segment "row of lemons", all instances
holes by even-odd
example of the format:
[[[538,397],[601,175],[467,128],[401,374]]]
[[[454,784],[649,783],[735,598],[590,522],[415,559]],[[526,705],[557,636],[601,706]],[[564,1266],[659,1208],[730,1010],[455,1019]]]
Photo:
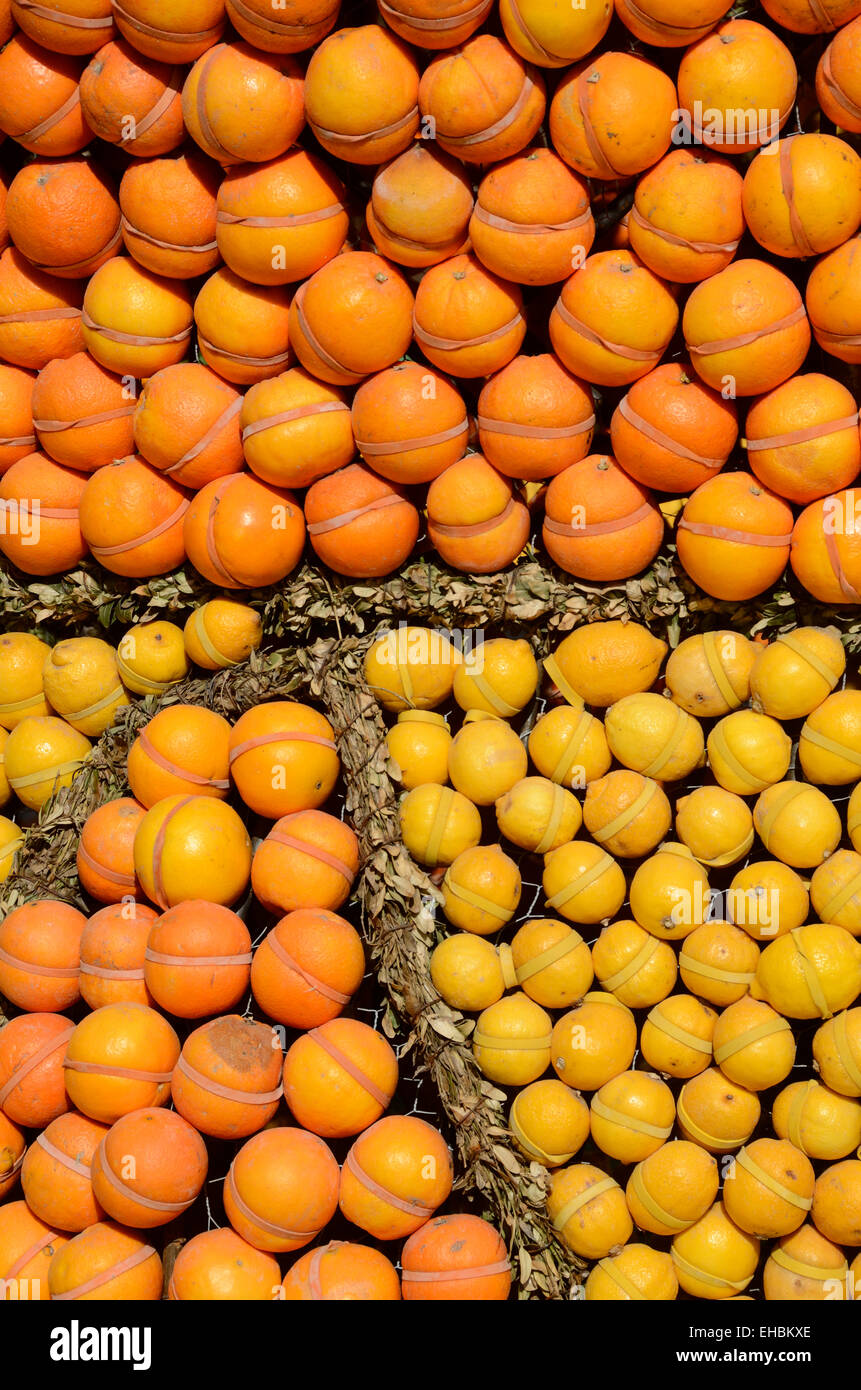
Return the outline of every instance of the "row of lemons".
[[[401,783],[400,822],[405,847],[439,885],[443,915],[454,931],[439,942],[429,963],[435,987],[451,1008],[480,1015],[470,1033],[476,1062],[488,1080],[515,1089],[508,1124],[527,1157],[552,1171],[548,1209],[561,1239],[580,1257],[596,1263],[585,1284],[586,1298],[675,1298],[679,1288],[700,1299],[742,1298],[760,1263],[760,1240],[776,1240],[761,1275],[765,1298],[846,1298],[854,1286],[846,1253],[861,1242],[861,1112],[861,946],[861,693],[845,683],[846,653],[835,629],[808,627],[790,629],[768,644],[725,630],[688,637],[667,658],[667,646],[635,623],[601,622],[575,629],[544,661],[544,713],[534,714],[542,675],[528,641],[494,637],[463,648],[439,631],[404,626],[379,638],[366,655],[365,676],[383,708],[397,719],[387,733],[392,775]],[[522,856],[539,856],[546,914],[506,932],[520,909]],[[626,1184],[592,1163],[570,1163],[587,1140],[610,1160],[607,1169],[631,1168]],[[812,1069],[796,1065],[798,1027],[816,1019]],[[762,1117],[761,1094],[774,1088],[771,1135],[752,1139]],[[634,1228],[672,1240],[669,1252],[630,1241]],[[708,875],[731,879],[717,915]],[[843,823],[832,796],[849,787],[845,848]],[[452,699],[461,724],[454,734],[439,707]],[[576,928],[592,928],[592,948]]]

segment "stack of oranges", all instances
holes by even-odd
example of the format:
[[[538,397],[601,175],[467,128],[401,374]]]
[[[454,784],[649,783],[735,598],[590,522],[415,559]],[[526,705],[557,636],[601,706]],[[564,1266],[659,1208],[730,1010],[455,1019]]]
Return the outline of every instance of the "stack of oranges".
[[[524,1155],[550,1172],[548,1211],[562,1242],[594,1266],[583,1284],[586,1299],[675,1299],[679,1290],[701,1299],[740,1297],[756,1277],[765,1299],[853,1298],[861,1257],[861,688],[847,680],[845,651],[835,628],[790,628],[768,644],[728,630],[688,637],[673,650],[635,623],[599,622],[573,630],[544,661],[544,685],[529,642],[471,632],[465,647],[430,629],[404,627],[378,637],[368,651],[364,673],[384,710],[397,717],[387,735],[392,775],[401,784],[400,823],[405,846],[438,886],[440,938],[429,963],[435,988],[452,1009],[475,1017],[470,1035],[476,1064],[491,1083],[509,1089],[509,1129]]]
[[[281,584],[309,547],[316,561],[348,580],[384,576],[406,564],[419,541],[455,571],[495,574],[535,547],[574,578],[603,584],[636,575],[654,560],[673,520],[680,564],[696,584],[721,600],[749,599],[773,586],[790,563],[800,585],[827,605],[858,602],[861,574],[853,486],[861,461],[857,399],[842,378],[861,353],[856,250],[861,208],[858,6],[768,4],[739,19],[718,3],[701,5],[693,28],[679,0],[573,6],[550,0],[450,0],[366,0],[341,28],[337,0],[273,5],[267,0],[65,0],[55,9],[12,0],[0,55],[0,127],[9,153],[0,220],[0,552],[27,577],[66,574],[88,557],[118,576],[145,581],[188,564],[213,586],[232,591]],[[797,102],[800,60],[814,35],[826,35],[813,88]],[[617,195],[627,216],[608,230],[603,213]]]

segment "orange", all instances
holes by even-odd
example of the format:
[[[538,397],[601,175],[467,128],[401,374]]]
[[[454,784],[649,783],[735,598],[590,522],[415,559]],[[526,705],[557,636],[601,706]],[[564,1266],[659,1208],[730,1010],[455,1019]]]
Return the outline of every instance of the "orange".
[[[629,578],[643,570],[656,556],[664,537],[664,519],[652,496],[623,470],[611,455],[592,454],[569,466],[552,479],[545,496],[545,515],[542,534],[545,547],[553,560],[565,571],[581,579],[603,582]]]
[[[682,130],[687,137],[732,154],[744,154],[774,140],[789,118],[794,105],[798,76],[791,52],[772,30],[749,19],[731,19],[719,24],[707,36],[692,44],[682,57],[677,82],[680,108],[683,113]]]
[[[54,358],[65,358],[81,351],[84,346],[81,321],[82,285],[35,270],[14,247],[10,246],[0,256],[0,351],[5,362],[21,367],[39,370]],[[0,76],[2,76],[2,60],[9,48],[0,53]]]
[[[308,809],[292,812],[280,818],[255,851],[252,866],[252,886],[256,896],[269,912],[292,912],[301,908],[337,909],[346,901],[359,866],[359,845],[355,834],[345,822],[323,811]]]
[[[400,1278],[392,1262],[375,1248],[351,1242],[331,1241],[326,1245],[317,1247],[293,1263],[284,1278],[279,1296],[286,1301],[398,1301],[401,1296]]]
[[[0,1111],[0,1197],[5,1197],[12,1191],[19,1179],[27,1147],[24,1132]]]
[[[55,1228],[65,1231],[78,1232],[100,1220],[104,1213],[94,1195],[90,1168],[94,1154],[107,1131],[105,1126],[76,1113],[68,1113],[51,1122],[27,1151],[21,1173],[22,1191],[29,1208],[38,1219]]]
[[[339,1206],[342,1213],[348,1220],[378,1240],[395,1240],[417,1231],[449,1196],[454,1178],[449,1149],[439,1131],[414,1115],[384,1117],[363,1132],[349,1150],[341,1172]]]
[[[152,999],[145,983],[145,954],[150,929],[159,916],[149,905],[126,902],[112,903],[94,913],[87,922],[80,939],[80,983],[82,997],[92,1010],[111,1004],[128,1002],[152,1005]]]
[[[279,1286],[280,1270],[277,1259],[256,1249],[229,1228],[217,1228],[197,1234],[179,1251],[168,1288],[168,1299],[183,1301],[272,1301]]]
[[[179,1018],[200,1018],[227,1011],[237,1005],[247,993],[250,977],[251,937],[242,919],[227,908],[215,903],[190,900],[174,905],[151,925],[145,952],[145,983],[156,1005],[165,1012]]]
[[[418,140],[402,153],[379,168],[374,178],[366,211],[367,228],[378,251],[389,259],[408,267],[424,267],[436,264],[467,249],[469,242],[468,228],[474,200],[471,184],[459,161],[435,148],[432,142]]]
[[[499,572],[517,558],[529,538],[530,522],[528,509],[508,478],[497,472],[481,454],[469,454],[450,466],[432,482],[427,495],[428,535],[444,561],[453,568],[474,574]]]
[[[810,503],[799,515],[792,532],[790,560],[793,571],[805,589],[818,601],[832,606],[858,602],[861,591],[861,528],[859,524],[858,495],[853,487]]]
[[[89,281],[84,296],[82,327],[85,346],[101,365],[122,375],[145,378],[162,368],[182,360],[188,349],[192,331],[192,307],[190,293],[184,284],[154,274],[129,257],[117,256],[103,263]]]
[[[861,344],[858,337],[861,332],[861,319],[857,307],[857,290],[861,260],[858,256],[859,239],[857,235],[821,258],[812,269],[807,282],[806,303],[814,338],[828,354],[850,363],[861,361]]]
[[[245,827],[237,812],[224,802],[201,795],[176,795],[162,798],[147,812],[136,833],[134,850],[136,874],[147,896],[164,909],[190,899],[202,899],[227,906],[237,901],[245,891],[250,877],[251,843]]]
[[[227,15],[236,30],[257,49],[277,53],[290,53],[312,48],[335,26],[339,8],[338,0],[286,0],[282,8],[274,10],[270,0],[227,0]]]
[[[114,0],[113,8],[115,21],[122,36],[140,52],[151,57],[174,63],[191,62],[220,38],[225,24],[224,0],[174,0],[166,12],[161,0]]]
[[[119,185],[119,201],[122,214],[122,235],[125,248],[134,259],[147,269],[159,275],[180,279],[192,278],[215,268],[220,258],[216,240],[216,196],[218,185],[218,174],[205,159],[181,151],[167,157],[135,160],[128,165]]]
[[[420,528],[419,513],[400,485],[384,481],[362,463],[352,463],[313,482],[304,499],[310,544],[319,559],[340,575],[361,579],[383,576],[400,567],[412,553]]]
[[[861,76],[858,65],[859,44],[861,40],[861,24],[856,16],[837,32],[820,57],[816,72],[815,84],[816,98],[825,116],[843,130],[854,133],[861,131]]]
[[[422,75],[418,96],[424,129],[430,129],[443,150],[468,163],[492,164],[520,152],[533,140],[543,120],[546,102],[544,80],[536,70],[496,36],[485,32],[432,59]]]
[[[248,283],[226,267],[220,267],[204,282],[195,299],[194,312],[199,353],[206,364],[224,378],[239,385],[246,385],[276,375],[288,365],[292,356],[288,338],[289,295],[281,285],[265,288]]]
[[[203,1134],[218,1139],[241,1139],[262,1130],[276,1113],[282,1090],[280,1080],[282,1052],[278,1034],[272,1027],[233,1014],[213,1019],[195,1030],[187,1037],[173,1075],[171,1093],[174,1106],[181,1116]]]
[[[253,385],[242,400],[239,421],[243,451],[249,468],[261,481],[280,487],[304,487],[350,463],[355,453],[349,406],[344,390],[318,381],[301,368],[292,368],[279,375]]]
[[[67,1019],[55,1013],[21,1014],[5,1024],[0,1031],[0,1105],[6,1117],[14,1123],[28,1128],[41,1129],[70,1108],[64,1082],[63,1059],[75,1026]]]
[[[67,1243],[68,1238],[38,1219],[29,1209],[24,1201],[17,1201],[0,1208],[0,1278],[4,1280],[3,1301],[15,1299],[50,1299],[47,1276],[52,1257]]]
[[[273,927],[256,949],[251,972],[251,988],[256,1002],[268,1017],[294,1028],[305,1029],[316,1027],[338,1016],[359,987],[364,974],[365,962],[361,938],[349,922],[332,912],[322,909],[306,909],[292,911]]]
[[[484,377],[505,366],[517,353],[524,339],[526,329],[520,288],[488,271],[474,256],[463,253],[430,268],[423,277],[416,293],[413,327],[416,344],[434,365],[459,377]]]
[[[336,385],[356,384],[370,374],[391,365],[405,354],[413,335],[413,295],[406,281],[395,267],[373,253],[348,250],[321,267],[299,287],[290,307],[289,326],[291,344],[303,366],[314,376]]]
[[[160,710],[139,733],[129,751],[127,769],[132,792],[140,804],[148,810],[163,798],[184,794],[200,797],[226,798],[229,790],[228,769],[230,726],[222,716],[206,708],[179,703]]]
[[[805,258],[827,252],[845,243],[861,223],[861,160],[848,143],[829,134],[811,133],[786,137],[777,142],[777,151],[769,149],[756,156],[745,174],[743,192],[744,217],[751,233],[766,250],[783,257]]]
[[[533,481],[555,476],[587,455],[593,438],[596,416],[591,388],[568,372],[551,352],[534,356],[519,355],[490,378],[482,389],[478,403],[479,442],[484,455],[493,466],[508,477]]]
[[[302,1127],[326,1138],[344,1138],[360,1133],[380,1118],[390,1103],[397,1087],[398,1065],[394,1051],[382,1034],[354,1019],[335,1018],[297,1037],[285,1054],[283,1074],[284,1096],[295,1119]]]
[[[298,564],[304,546],[305,530],[303,514],[293,494],[285,490],[274,488],[245,472],[234,472],[208,482],[193,497],[183,523],[184,544],[192,565],[211,583],[230,589],[265,587],[279,582]]]
[[[729,459],[739,433],[734,405],[697,379],[687,363],[672,362],[660,365],[633,383],[612,414],[610,432],[614,455],[626,472],[639,483],[662,492],[683,493],[699,486],[717,473]]]
[[[225,1211],[233,1229],[257,1249],[272,1252],[288,1252],[302,1248],[315,1238],[336,1213],[338,1200],[339,1168],[335,1157],[322,1139],[303,1130],[277,1127],[255,1135],[240,1149],[231,1163],[224,1189]]]
[[[543,0],[500,0],[500,17],[506,37],[517,52],[530,61],[549,68],[563,67],[583,57],[600,43],[613,17],[612,5],[606,0],[601,4],[579,8],[558,7]]]
[[[747,472],[720,473],[698,487],[683,509],[676,528],[678,553],[681,563],[694,582],[714,597],[729,600],[748,599],[769,589],[780,577],[788,560],[793,521],[791,509],[783,500],[763,486]]]
[[[614,180],[636,174],[654,165],[669,148],[678,102],[673,81],[653,63],[630,53],[609,51],[575,66],[562,79],[551,102],[549,127],[551,142],[561,157],[579,173],[591,179]]]
[[[512,1276],[505,1244],[496,1229],[481,1218],[471,1214],[455,1214],[431,1219],[408,1238],[402,1252],[403,1296],[406,1301],[505,1301],[510,1291]]]
[[[153,1009],[138,1003],[123,1002],[106,1005],[88,1014],[77,1024],[69,1041],[63,1065],[68,1096],[74,1106],[90,1118],[111,1125],[121,1116],[144,1107],[164,1106],[170,1097],[170,1081],[180,1053],[179,1039],[167,1020]]]
[[[818,372],[792,377],[753,403],[748,413],[745,429],[749,465],[759,481],[787,500],[803,505],[850,485],[861,469],[861,447],[854,396],[840,382]]]
[[[418,47],[434,50],[441,48],[447,49],[464,42],[484,23],[492,7],[492,0],[378,0],[378,7],[387,24],[402,38]]]
[[[55,53],[84,54],[94,51],[115,36],[111,0],[53,0],[50,5],[35,5],[24,0],[12,0],[11,16],[25,34],[39,44]],[[10,35],[0,29],[0,35],[4,44]],[[10,12],[9,0],[0,9]]]
[[[230,733],[230,770],[241,798],[250,809],[271,819],[318,807],[324,803],[333,789],[340,767],[332,726],[325,717],[309,705],[292,701],[273,701],[254,706],[238,718]]]
[[[14,1005],[29,1012],[62,1012],[76,1003],[80,996],[78,968],[81,934],[86,924],[84,914],[63,901],[43,899],[14,908],[0,924],[0,992]]]
[[[110,178],[92,161],[81,157],[61,162],[39,158],[24,166],[13,179],[8,189],[6,212],[10,236],[20,252],[36,268],[64,278],[87,278],[116,252],[121,240],[120,211]]]
[[[352,28],[341,28],[320,43],[313,52],[305,75],[305,106],[309,127],[323,148],[335,157],[361,165],[378,165],[403,151],[411,144],[419,126],[419,68],[411,51],[401,40],[379,25],[370,24]]]
[[[504,279],[531,285],[554,284],[566,278],[584,261],[594,240],[595,228],[586,184],[575,175],[553,151],[541,147],[531,149],[493,166],[479,185],[475,208],[468,227],[474,253],[487,268]]]
[[[79,517],[79,509],[85,489],[85,476],[60,465],[39,452],[33,452],[15,462],[0,479],[0,499],[4,504],[4,524],[0,532],[0,550],[10,562],[26,574],[47,575],[63,573],[73,569],[87,552]]]
[[[771,390],[798,370],[810,346],[810,328],[800,295],[792,281],[776,268],[760,260],[742,259],[694,287],[684,311],[682,328],[693,366],[705,383],[730,397],[759,394]]]
[[[37,443],[33,422],[32,399],[36,379],[33,373],[2,362],[0,366],[0,477],[15,462],[31,453]]]
[[[133,419],[134,443],[145,461],[182,486],[197,489],[218,478],[241,469],[244,462],[239,423],[242,396],[206,366],[196,363],[180,363],[165,368],[147,380],[138,400]]]
[[[725,0],[697,0],[692,7],[688,0],[642,0],[637,5],[630,0],[616,0],[615,9],[618,16],[635,37],[648,44],[666,48],[686,46],[705,35],[726,13]]]
[[[240,162],[261,162],[281,156],[293,145],[304,125],[303,75],[298,63],[290,57],[266,56],[245,42],[218,43],[200,57],[186,79],[182,96],[184,121],[189,134],[207,155],[227,166]]]
[[[139,157],[146,157],[164,154],[179,145],[184,135],[181,98],[182,68],[142,55],[124,41],[111,41],[100,48],[81,75],[80,84],[81,111],[86,122],[96,136]]]
[[[31,152],[50,157],[61,157],[78,152],[90,141],[92,134],[83,109],[83,103],[78,101],[78,84],[82,65],[76,58],[49,51],[24,34],[14,34],[4,46],[0,58],[0,130]]]
[[[550,316],[549,331],[554,350],[570,372],[597,385],[619,386],[631,383],[657,365],[675,331],[679,313],[670,289],[627,250],[600,252],[590,257],[565,283]]]
[[[75,1236],[55,1256],[47,1273],[50,1298],[86,1301],[158,1301],[162,1295],[163,1275],[161,1257],[145,1237],[108,1221],[100,1221]]]
[[[698,282],[727,267],[734,256],[746,226],[742,205],[742,176],[729,162],[699,147],[692,149],[673,149],[637,181],[634,206],[627,220],[631,248],[653,272],[669,280],[684,283]]]
[[[89,473],[129,454],[134,446],[132,417],[135,411],[135,398],[128,382],[102,367],[85,351],[63,358],[54,358],[40,371],[32,391],[33,424],[41,447],[56,462],[79,471]]]
[[[94,1196],[107,1215],[129,1227],[147,1229],[165,1225],[192,1205],[202,1189],[208,1169],[208,1156],[204,1141],[194,1128],[172,1110],[144,1108],[121,1117],[103,1137],[92,1157],[92,1180]]]
[[[361,384],[354,395],[351,410],[355,446],[373,471],[392,482],[408,485],[430,481],[463,456],[468,442],[469,422],[464,399],[443,375],[414,362],[404,360],[376,374]]]

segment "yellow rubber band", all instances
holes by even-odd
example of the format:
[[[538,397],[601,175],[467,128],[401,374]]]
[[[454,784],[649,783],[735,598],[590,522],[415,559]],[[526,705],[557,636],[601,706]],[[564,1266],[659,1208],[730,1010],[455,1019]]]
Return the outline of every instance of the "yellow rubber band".
[[[624,1128],[653,1137],[661,1139],[666,1139],[672,1131],[672,1123],[668,1126],[656,1126],[636,1117],[628,1116],[623,1112],[613,1109],[600,1100],[597,1094],[592,1097],[591,1106],[592,1112],[600,1118]]]
[[[24,845],[24,838],[22,835],[18,840],[12,841],[0,850],[0,859],[4,860],[8,857],[13,856]]]
[[[805,722],[800,735],[800,741],[805,739],[816,746],[843,758],[854,765],[861,767],[861,753],[840,744],[815,730],[810,729]]]
[[[447,871],[443,881],[443,890],[447,889],[454,896],[479,910],[484,911],[504,923],[508,921],[512,914],[509,910],[474,892],[469,888],[452,882]]]
[[[454,790],[447,787],[440,787],[440,795],[431,825],[425,851],[425,859],[432,864],[437,864],[442,838],[445,832],[449,815],[454,803]]]
[[[555,656],[551,655],[545,658],[542,663],[545,671],[553,683],[564,697],[568,704],[576,708],[583,709],[585,701],[574,689],[563,675],[556,661]]]
[[[4,704],[0,704],[0,714],[6,714],[15,713],[42,703],[47,703],[44,691],[21,700]]]
[[[560,940],[516,969],[517,983],[521,984],[555,963],[571,951],[583,944],[583,939],[578,932],[571,930]]]
[[[413,704],[414,689],[408,663],[398,661],[396,665],[402,684],[403,696],[409,704]]]
[[[663,1016],[658,1005],[651,1010],[647,1017],[647,1021],[670,1037],[698,1052],[711,1056],[712,1052],[712,1045],[711,1041],[703,1039],[677,1025]]]
[[[616,973],[601,980],[602,987],[612,993],[622,985],[628,982],[652,957],[659,944],[657,938],[650,937],[629,962]]]
[[[143,688],[143,693],[162,694],[173,682],[160,682],[143,677],[136,672],[117,653],[116,662],[119,674],[126,684],[131,686],[132,681]]]
[[[692,1222],[683,1220],[672,1215],[664,1210],[651,1195],[646,1188],[642,1174],[642,1164],[637,1164],[631,1176],[631,1186],[634,1193],[641,1204],[656,1221],[674,1230],[679,1231],[687,1228]]]
[[[557,1167],[563,1165],[569,1158],[570,1154],[550,1154],[545,1151],[531,1139],[527,1138],[516,1115],[517,1096],[515,1098],[509,1117],[509,1125],[519,1144],[526,1152],[533,1155],[551,1167]]]
[[[626,809],[621,812],[611,821],[601,829],[592,831],[592,837],[599,843],[603,844],[628,826],[646,807],[658,789],[657,783],[653,781],[648,781],[637,796]]]
[[[747,1136],[736,1139],[723,1139],[708,1133],[693,1122],[684,1105],[683,1095],[680,1094],[677,1104],[677,1117],[681,1126],[699,1142],[707,1147],[713,1147],[721,1151],[736,1148],[746,1141]]]
[[[736,1163],[775,1195],[801,1210],[809,1212],[813,1203],[812,1197],[806,1198],[800,1196],[789,1189],[761,1167],[750,1155],[747,1149],[743,1147],[736,1156]]]
[[[843,672],[835,673],[816,655],[805,647],[800,641],[796,633],[790,632],[778,635],[776,640],[787,646],[797,655],[809,664],[823,679],[828,685],[830,690],[833,690]]]
[[[791,781],[784,784],[758,829],[760,837],[767,850],[768,848],[768,837],[774,829],[777,820],[784,810],[806,790],[806,785]]]
[[[645,1296],[616,1266],[614,1261],[606,1259],[598,1260],[598,1265],[631,1301],[646,1301]]]
[[[848,1262],[844,1261],[843,1266],[836,1268],[818,1267],[802,1263],[786,1253],[781,1247],[776,1247],[771,1253],[770,1258],[776,1264],[799,1276],[818,1280],[843,1279],[848,1271]]]
[[[512,718],[519,713],[518,708],[505,701],[493,688],[484,676],[467,672],[468,677],[474,684],[479,693],[483,696],[497,714],[506,718]]]
[[[425,723],[430,724],[448,729],[448,722],[444,716],[434,711],[411,709],[399,712],[396,723]]]
[[[717,726],[712,733],[713,745],[735,775],[742,783],[750,787],[752,792],[760,792],[765,789],[768,784],[760,778],[756,778],[742,765],[728,746],[724,731]]]
[[[823,922],[833,922],[835,916],[861,889],[861,871],[858,871],[828,903],[823,910]]]
[[[535,847],[534,854],[543,855],[552,847],[565,807],[565,789],[557,784],[553,784],[553,804],[545,832]]]
[[[125,696],[125,692],[120,684],[114,690],[97,702],[87,708],[65,716],[68,721],[85,719],[101,711]]]
[[[687,726],[688,715],[679,705],[672,705],[675,712],[675,726],[661,752],[643,771],[644,776],[657,778],[661,770],[665,767],[672,757],[683,737]]]
[[[523,1037],[507,1038],[484,1034],[476,1030],[472,1038],[473,1046],[492,1050],[509,1051],[550,1050],[552,1035],[549,1033],[536,1038],[527,1038]]]
[[[722,1288],[731,1288],[739,1292],[743,1291],[750,1282],[750,1278],[739,1281],[734,1281],[711,1274],[694,1265],[678,1253],[675,1248],[671,1248],[671,1256],[674,1262],[681,1271],[711,1286]]]
[[[614,1188],[619,1188],[619,1184],[612,1177],[606,1176],[599,1181],[589,1186],[563,1206],[553,1221],[554,1228],[558,1231],[563,1231],[571,1217],[597,1197]]]
[[[755,978],[755,972],[738,972],[726,971],[695,959],[689,956],[682,949],[678,961],[680,969],[686,969],[691,973],[700,975],[705,978],[727,983],[750,984]]]
[[[546,899],[546,906],[553,909],[561,907],[587,888],[594,882],[615,863],[612,857],[604,852],[602,859],[598,861],[589,869],[582,873],[574,883],[568,885],[553,896]]]
[[[790,1142],[803,1152],[807,1153],[802,1141],[801,1132],[801,1124],[806,1101],[812,1089],[816,1088],[818,1083],[813,1079],[800,1086],[791,1103],[787,1124],[787,1131]]]
[[[833,1017],[833,1033],[835,1049],[838,1057],[854,1086],[861,1092],[861,1068],[856,1063],[847,1029],[847,1014],[845,1010]]]
[[[504,985],[506,989],[517,988],[519,982],[514,964],[511,946],[503,942],[497,949],[502,971]]]
[[[591,714],[583,710],[576,726],[569,741],[550,775],[550,780],[555,783],[562,783],[573,767],[594,718]]]
[[[37,772],[18,778],[9,778],[9,783],[16,791],[20,788],[54,781],[59,777],[78,770],[83,764],[84,759],[77,759]]]
[[[733,687],[726,674],[716,648],[717,638],[714,632],[709,631],[703,634],[703,649],[707,664],[720,694],[731,711],[739,708],[742,702]]]
[[[714,1056],[718,1065],[744,1048],[758,1041],[783,1031],[791,1031],[788,1020],[782,1017],[777,1017],[742,1033],[715,1049]]]
[[[814,966],[804,950],[802,934],[803,928],[796,928],[791,930],[789,934],[793,941],[800,959],[807,987],[813,1004],[823,1019],[831,1018],[834,1014],[829,1008],[823,989],[822,983]]]
[[[192,616],[192,624],[194,632],[204,651],[211,661],[216,662],[219,666],[226,667],[236,666],[241,663],[229,659],[215,647],[207,632],[203,615],[203,608],[196,608]]]

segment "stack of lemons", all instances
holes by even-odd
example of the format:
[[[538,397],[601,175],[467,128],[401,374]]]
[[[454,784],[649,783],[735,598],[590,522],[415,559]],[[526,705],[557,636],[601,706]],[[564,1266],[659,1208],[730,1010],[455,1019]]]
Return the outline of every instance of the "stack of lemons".
[[[366,679],[395,721],[387,734],[392,775],[401,783],[400,822],[404,845],[440,888],[442,916],[451,929],[431,954],[431,976],[440,995],[454,1010],[478,1015],[470,1036],[476,1063],[491,1083],[511,1088],[510,1129],[523,1154],[550,1171],[548,1210],[561,1240],[593,1266],[583,1287],[587,1299],[673,1299],[680,1290],[702,1299],[742,1298],[756,1274],[765,1299],[851,1298],[861,1267],[861,792],[861,692],[846,680],[846,653],[834,628],[797,628],[767,644],[727,630],[689,637],[672,650],[636,623],[598,622],[573,630],[543,662],[544,681],[529,642],[498,636],[465,643],[430,629],[404,627],[378,638],[367,652]],[[813,1020],[812,1060],[803,1048]]]

